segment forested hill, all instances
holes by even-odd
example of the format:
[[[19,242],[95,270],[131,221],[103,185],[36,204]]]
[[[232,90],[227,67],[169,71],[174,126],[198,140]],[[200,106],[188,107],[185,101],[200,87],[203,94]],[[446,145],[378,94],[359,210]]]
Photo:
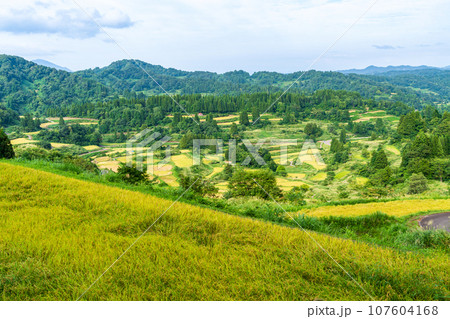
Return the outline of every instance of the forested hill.
[[[168,93],[187,94],[197,93],[204,94],[219,94],[238,95],[244,93],[267,92],[271,93],[283,90],[293,83],[302,73],[283,74],[274,72],[257,72],[252,74],[242,71],[236,71],[219,74],[211,72],[189,72],[149,64],[141,61],[123,60],[115,62],[106,67],[86,70],[71,73],[35,64],[19,57],[4,55],[0,55],[0,107],[15,110],[20,113],[31,111],[45,113],[48,108],[53,109],[78,103],[96,102],[123,96],[127,97],[129,92],[143,93],[147,95],[162,94],[162,90],[146,73],[150,74]],[[312,71],[305,72],[298,83],[292,87],[291,92],[312,92],[323,89],[343,90],[359,92],[362,97],[386,100],[401,101],[416,108],[421,108],[427,104],[437,104],[447,108],[450,100],[449,84],[450,78],[450,71],[420,70],[416,72],[396,74],[385,74],[376,76]]]
[[[68,105],[82,101],[97,101],[108,96],[113,90],[101,84],[96,80],[84,78],[81,74],[76,74],[58,70],[48,67],[39,65],[16,56],[0,55],[0,103],[7,108],[22,113],[26,111],[43,111],[50,106]]]
[[[162,92],[156,83],[149,78],[146,72],[156,79],[164,89],[172,93],[188,94],[197,93],[226,94],[234,94],[260,92],[273,92],[283,90],[293,83],[303,72],[298,72],[287,74],[272,72],[257,72],[251,75],[244,71],[234,71],[221,74],[210,72],[192,72],[169,69],[139,61],[123,60],[112,63],[108,67],[79,71],[82,76],[99,80],[102,84],[110,86],[119,91],[124,90],[142,92],[149,94],[158,94]],[[309,71],[302,75],[298,85],[292,87],[292,91],[304,91],[311,93],[317,90],[326,89],[356,91],[366,98],[387,99],[405,102],[417,108],[421,108],[425,104],[447,104],[450,100],[450,93],[446,85],[450,80],[450,71],[438,70],[440,73],[429,72],[429,77],[419,69],[417,74],[410,72],[401,77],[401,73],[397,76],[377,76],[350,74],[343,74],[339,72],[329,72]]]

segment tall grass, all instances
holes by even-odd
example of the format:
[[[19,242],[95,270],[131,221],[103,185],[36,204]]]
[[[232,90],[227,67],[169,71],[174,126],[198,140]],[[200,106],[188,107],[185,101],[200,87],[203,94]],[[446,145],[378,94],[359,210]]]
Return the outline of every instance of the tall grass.
[[[326,300],[365,300],[370,298],[346,276],[313,241],[301,229],[284,227],[249,219],[245,219],[182,203],[176,203],[151,229],[83,298],[89,300],[310,300],[318,298]],[[72,300],[77,298],[157,217],[171,205],[170,201],[135,192],[78,180],[18,166],[0,163],[0,295],[2,300]],[[369,292],[378,300],[414,300],[443,299],[448,296],[449,278],[449,257],[443,255],[427,256],[405,253],[323,235],[312,233],[313,237]]]

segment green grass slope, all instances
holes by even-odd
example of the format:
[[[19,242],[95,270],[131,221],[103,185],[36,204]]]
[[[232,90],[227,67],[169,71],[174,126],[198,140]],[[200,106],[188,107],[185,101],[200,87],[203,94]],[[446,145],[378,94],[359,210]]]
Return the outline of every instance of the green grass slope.
[[[84,296],[85,300],[312,300],[318,298],[326,300],[366,300],[371,298],[359,287],[302,231],[229,215],[177,202]],[[170,206],[172,202],[139,193],[77,180],[27,168],[0,163],[0,300],[75,300],[135,241],[148,226]],[[448,296],[449,278],[449,260],[447,256],[427,256],[396,251],[312,233],[314,238],[377,300],[413,300],[444,299]]]

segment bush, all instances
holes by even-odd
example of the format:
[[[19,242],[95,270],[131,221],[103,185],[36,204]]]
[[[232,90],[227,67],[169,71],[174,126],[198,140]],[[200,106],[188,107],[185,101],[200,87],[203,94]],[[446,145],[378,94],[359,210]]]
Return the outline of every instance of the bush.
[[[201,195],[199,196],[204,196],[208,195],[213,196],[217,194],[218,190],[210,180],[205,179],[200,175],[188,175],[180,174],[180,186],[185,190],[189,190],[196,194]]]
[[[275,175],[268,169],[253,171],[246,171],[242,169],[237,169],[230,180],[228,186],[233,196],[253,196],[265,199],[270,199],[270,197],[278,198],[282,194],[281,190],[277,185]]]
[[[118,169],[117,173],[124,182],[131,184],[136,184],[148,182],[148,180],[149,176],[142,170],[137,169],[135,164],[134,163],[131,167],[123,163],[121,163]]]
[[[308,187],[304,188],[302,188],[295,186],[285,195],[286,199],[292,203],[298,205],[305,205],[306,203],[306,201],[304,200],[305,194],[305,193],[308,189]]]
[[[409,181],[409,187],[408,194],[419,194],[425,192],[428,188],[427,184],[427,180],[423,174],[424,173],[421,173],[417,174],[412,174]]]
[[[281,165],[278,165],[276,170],[276,174],[284,177],[287,176],[287,172],[285,167]]]

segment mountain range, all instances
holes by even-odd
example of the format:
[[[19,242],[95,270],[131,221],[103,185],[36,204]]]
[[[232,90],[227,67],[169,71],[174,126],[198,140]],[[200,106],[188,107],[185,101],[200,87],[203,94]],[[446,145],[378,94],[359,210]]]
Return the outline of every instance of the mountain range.
[[[371,65],[363,69],[355,69],[341,70],[336,72],[347,74],[373,75],[395,72],[411,72],[423,70],[450,70],[450,66],[444,67],[442,68],[423,65],[421,66],[415,66],[405,65],[395,66],[379,67]]]
[[[39,65],[48,67],[68,72],[72,72],[71,70],[65,67],[60,66],[46,60],[40,59],[36,59],[31,61]]]
[[[427,104],[434,104],[444,108],[448,107],[450,99],[450,70],[427,67],[411,67],[407,66],[380,68],[374,67],[365,68],[366,72],[377,72],[373,75],[356,74],[350,70],[339,72],[308,71],[285,74],[274,72],[258,72],[251,74],[244,71],[232,71],[221,74],[201,71],[190,72],[154,65],[138,60],[122,60],[114,62],[106,67],[73,72],[62,71],[60,67],[46,61],[46,66],[31,62],[16,56],[0,55],[0,104],[19,112],[34,111],[45,112],[48,107],[67,106],[75,103],[104,101],[111,98],[133,94],[153,95],[166,93],[160,87],[170,94],[223,94],[236,95],[244,93],[284,91],[299,78],[299,82],[291,87],[292,92],[311,92],[324,89],[356,91],[366,98],[400,101],[420,109]],[[150,79],[149,74],[156,80]]]

